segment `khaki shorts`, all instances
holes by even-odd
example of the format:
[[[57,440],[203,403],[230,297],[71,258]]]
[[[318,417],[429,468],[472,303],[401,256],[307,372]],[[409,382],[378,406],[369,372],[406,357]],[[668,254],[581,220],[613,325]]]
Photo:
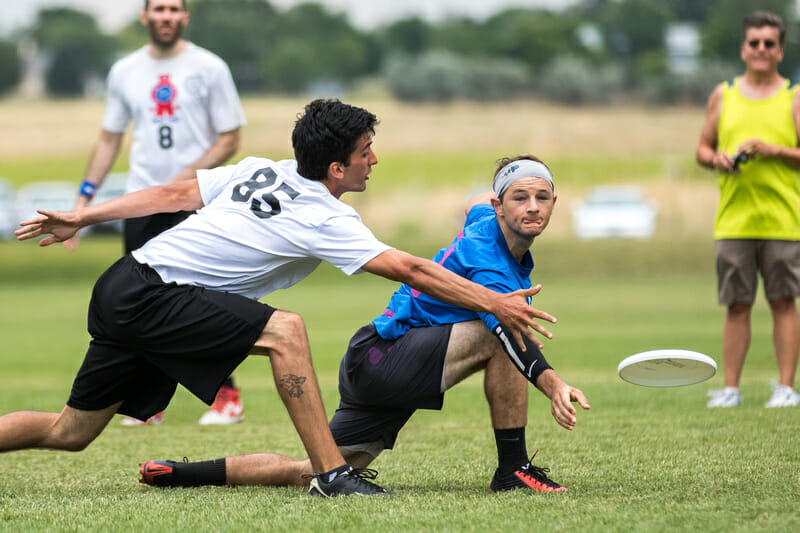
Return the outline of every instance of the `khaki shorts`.
[[[800,294],[800,241],[748,239],[724,239],[715,241],[716,257],[716,266],[718,278],[718,300],[721,306],[736,303],[753,303],[757,290],[759,272],[763,278],[766,298],[770,301],[797,298]]]

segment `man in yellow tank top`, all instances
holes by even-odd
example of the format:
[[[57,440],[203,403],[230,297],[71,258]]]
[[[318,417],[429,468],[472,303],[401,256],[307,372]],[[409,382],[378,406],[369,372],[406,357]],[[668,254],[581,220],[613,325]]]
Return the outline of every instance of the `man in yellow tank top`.
[[[756,12],[744,19],[740,56],[746,67],[743,75],[717,86],[710,96],[696,156],[701,165],[719,172],[720,199],[714,226],[719,304],[727,306],[722,339],[725,389],[710,392],[709,407],[733,407],[742,403],[739,383],[751,336],[750,318],[760,273],[773,318],[773,338],[780,380],[765,407],[800,406],[800,395],[793,389],[800,345],[800,322],[795,300],[800,294],[800,153],[798,138],[800,127],[800,99],[797,88],[779,74],[778,66],[784,55],[785,25],[779,16],[765,12]]]

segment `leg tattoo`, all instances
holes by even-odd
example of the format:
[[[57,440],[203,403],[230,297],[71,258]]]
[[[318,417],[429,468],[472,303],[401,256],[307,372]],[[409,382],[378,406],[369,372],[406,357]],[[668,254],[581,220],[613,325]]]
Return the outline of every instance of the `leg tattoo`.
[[[295,398],[299,398],[304,392],[302,388],[303,383],[306,381],[306,377],[298,376],[291,374],[285,374],[280,380],[281,386],[287,391],[290,397]]]

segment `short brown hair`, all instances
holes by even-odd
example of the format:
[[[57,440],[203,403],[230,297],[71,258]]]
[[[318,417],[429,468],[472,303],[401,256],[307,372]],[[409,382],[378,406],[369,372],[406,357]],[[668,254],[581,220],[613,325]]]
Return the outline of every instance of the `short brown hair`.
[[[782,18],[774,13],[763,11],[754,12],[743,20],[743,39],[745,39],[748,29],[753,28],[761,28],[765,26],[773,27],[779,29],[779,43],[783,47],[786,30],[785,24]]]

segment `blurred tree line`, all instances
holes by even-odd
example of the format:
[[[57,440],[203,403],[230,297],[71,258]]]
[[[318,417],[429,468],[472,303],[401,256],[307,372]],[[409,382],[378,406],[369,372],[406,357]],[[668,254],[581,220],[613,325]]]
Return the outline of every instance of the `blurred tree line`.
[[[510,8],[481,21],[460,17],[435,24],[413,16],[366,32],[352,26],[345,15],[333,13],[317,3],[304,3],[280,12],[266,0],[187,0],[191,19],[184,36],[221,56],[228,63],[241,92],[340,92],[367,78],[380,80],[390,93],[402,99],[416,101],[446,101],[458,98],[488,100],[530,95],[571,103],[600,103],[633,96],[652,103],[703,102],[715,84],[742,71],[739,56],[742,17],[759,8],[783,15],[788,27],[782,74],[793,79],[800,70],[800,29],[791,0],[587,0],[562,11]],[[136,20],[114,35],[104,35],[91,15],[68,8],[41,9],[33,26],[18,35],[17,42],[0,41],[0,92],[11,90],[20,80],[22,66],[16,46],[21,41],[33,42],[44,59],[47,93],[56,96],[83,95],[88,79],[102,80],[114,60],[148,42],[145,28]],[[668,35],[676,28],[684,28],[697,44],[690,68],[675,69]]]

